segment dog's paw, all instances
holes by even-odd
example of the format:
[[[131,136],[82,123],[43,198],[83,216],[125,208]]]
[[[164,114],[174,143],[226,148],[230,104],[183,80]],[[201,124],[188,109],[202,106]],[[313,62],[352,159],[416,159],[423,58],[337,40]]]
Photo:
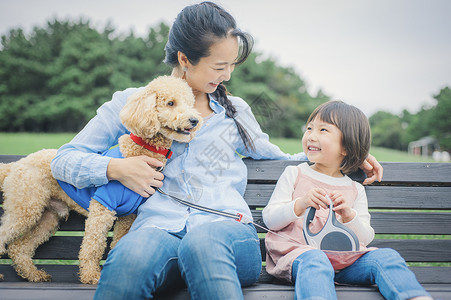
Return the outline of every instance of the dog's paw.
[[[51,275],[46,272],[43,270],[36,270],[38,271],[34,272],[27,277],[28,281],[33,282],[46,282],[51,281]]]
[[[99,278],[100,280],[100,272],[92,272],[92,273],[88,275],[86,274],[81,274],[80,277],[80,281],[85,284],[98,284]]]

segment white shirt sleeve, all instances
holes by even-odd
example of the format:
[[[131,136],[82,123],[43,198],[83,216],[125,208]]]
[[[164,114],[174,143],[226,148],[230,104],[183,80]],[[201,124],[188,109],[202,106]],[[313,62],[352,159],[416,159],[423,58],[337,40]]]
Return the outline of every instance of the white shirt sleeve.
[[[344,224],[356,234],[360,242],[363,242],[364,245],[368,245],[374,238],[375,234],[374,229],[371,227],[370,222],[371,217],[368,208],[368,203],[367,198],[364,187],[360,184],[356,182],[356,186],[358,191],[358,195],[354,203],[353,209],[356,213],[356,216],[350,221]],[[340,222],[342,222],[341,218],[339,217]]]
[[[294,208],[295,200],[292,199],[292,195],[294,191],[294,185],[298,174],[298,170],[297,166],[287,166],[278,181],[267,206],[263,210],[262,214],[264,222],[270,230],[279,230],[287,226],[298,218],[294,212]]]

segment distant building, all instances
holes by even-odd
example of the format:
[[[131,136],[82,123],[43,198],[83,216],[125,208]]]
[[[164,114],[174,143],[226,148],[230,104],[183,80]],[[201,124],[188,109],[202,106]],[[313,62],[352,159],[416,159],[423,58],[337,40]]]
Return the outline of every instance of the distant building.
[[[432,156],[433,152],[439,148],[439,147],[438,143],[436,139],[430,136],[426,136],[416,141],[410,142],[408,146],[408,153],[412,155],[425,157],[429,157]]]

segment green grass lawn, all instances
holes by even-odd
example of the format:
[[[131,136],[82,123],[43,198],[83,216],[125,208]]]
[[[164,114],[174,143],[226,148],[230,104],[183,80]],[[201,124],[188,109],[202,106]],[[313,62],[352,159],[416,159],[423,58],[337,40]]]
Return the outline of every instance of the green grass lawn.
[[[4,133],[0,132],[0,154],[15,154],[26,155],[42,149],[57,148],[70,141],[75,135],[75,133]],[[432,158],[428,159],[420,157],[409,155],[405,152],[391,149],[376,147],[372,147],[370,153],[376,157],[380,161],[416,162],[433,162]],[[301,140],[295,139],[275,138],[270,141],[279,146],[282,151],[293,154],[302,151],[302,147]]]
[[[0,154],[9,154],[26,155],[42,149],[54,148],[58,148],[62,145],[70,141],[75,135],[75,133],[0,133]],[[433,162],[433,160],[409,155],[405,152],[391,149],[376,147],[372,147],[370,153],[380,161],[413,162]],[[274,138],[270,140],[280,147],[282,151],[292,154],[303,151],[302,150],[301,140],[296,139]]]
[[[0,154],[7,154],[26,155],[37,151],[43,149],[58,148],[64,144],[70,141],[75,135],[75,133],[0,133]]]

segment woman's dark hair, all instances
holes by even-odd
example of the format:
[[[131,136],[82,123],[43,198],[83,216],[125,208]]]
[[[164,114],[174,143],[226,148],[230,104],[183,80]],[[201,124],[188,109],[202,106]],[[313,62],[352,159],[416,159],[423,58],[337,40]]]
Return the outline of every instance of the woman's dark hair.
[[[370,126],[367,118],[362,111],[354,106],[345,103],[341,101],[329,101],[317,107],[307,120],[307,124],[311,122],[317,117],[324,122],[335,125],[342,132],[342,145],[346,152],[346,155],[341,164],[340,169],[344,174],[349,174],[356,171],[362,164],[368,155],[371,143],[371,135]]]
[[[253,41],[252,37],[248,34],[238,29],[234,18],[222,8],[216,4],[211,2],[203,2],[201,3],[185,7],[178,15],[171,28],[169,35],[168,41],[165,47],[166,56],[164,62],[173,68],[179,66],[178,57],[178,51],[184,53],[191,64],[196,65],[202,57],[206,57],[210,55],[209,51],[212,44],[219,39],[231,36],[237,37],[240,45],[240,49],[238,57],[236,61],[236,65],[243,63],[252,51]],[[212,95],[225,109],[226,115],[234,120],[237,126],[240,135],[247,150],[255,150],[254,145],[249,135],[243,126],[235,119],[236,113],[236,109],[228,98],[226,87],[221,83]]]

